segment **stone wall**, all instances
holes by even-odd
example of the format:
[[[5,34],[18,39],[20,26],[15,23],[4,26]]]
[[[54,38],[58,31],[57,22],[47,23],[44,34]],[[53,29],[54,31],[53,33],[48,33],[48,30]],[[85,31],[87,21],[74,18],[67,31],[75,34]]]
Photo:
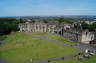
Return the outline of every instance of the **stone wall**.
[[[74,24],[61,23],[61,24],[54,23],[50,22],[52,23],[37,22],[31,23],[27,22],[19,25],[21,33],[22,32],[43,32],[56,33],[62,36],[65,36],[63,37],[76,42],[81,42],[87,44],[91,41],[94,40],[94,34],[95,33],[86,31],[82,31],[78,28],[77,30],[74,26]],[[95,34],[95,40],[96,38],[96,32]]]
[[[55,24],[48,24],[39,22],[31,23],[26,22],[26,23],[21,24],[19,25],[21,33],[22,32],[47,32],[54,33],[56,26]]]
[[[95,30],[95,37],[94,37],[96,41],[96,28]]]
[[[81,42],[87,44],[91,43],[89,42],[93,40],[94,40],[94,32],[89,32],[85,31],[83,32],[82,33],[82,37]]]

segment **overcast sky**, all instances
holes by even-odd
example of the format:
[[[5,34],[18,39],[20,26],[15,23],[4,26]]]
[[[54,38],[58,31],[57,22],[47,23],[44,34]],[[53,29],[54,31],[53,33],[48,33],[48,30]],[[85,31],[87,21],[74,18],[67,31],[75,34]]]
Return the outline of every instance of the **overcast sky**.
[[[40,16],[49,15],[47,16],[52,15],[96,15],[96,0],[0,0],[0,16],[37,16],[42,15]]]

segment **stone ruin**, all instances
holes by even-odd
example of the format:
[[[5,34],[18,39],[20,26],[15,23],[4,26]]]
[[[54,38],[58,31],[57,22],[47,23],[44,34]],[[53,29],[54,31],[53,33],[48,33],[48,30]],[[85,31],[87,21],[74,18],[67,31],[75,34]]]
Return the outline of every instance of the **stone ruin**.
[[[91,43],[89,42],[91,41],[95,39],[96,39],[96,33],[94,32],[90,32],[87,30],[82,30],[81,27],[76,27],[75,24],[61,23],[56,22],[58,21],[50,21],[46,23],[42,22],[33,22],[29,23],[31,22],[21,23],[19,24],[20,30],[20,32],[39,32],[43,33],[44,32],[55,33],[60,35],[69,40],[71,40],[77,42],[81,42],[87,44]]]

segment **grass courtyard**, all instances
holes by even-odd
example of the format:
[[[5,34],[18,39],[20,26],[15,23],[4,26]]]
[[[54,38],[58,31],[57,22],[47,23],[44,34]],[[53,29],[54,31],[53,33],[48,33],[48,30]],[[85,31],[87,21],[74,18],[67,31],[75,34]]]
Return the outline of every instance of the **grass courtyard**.
[[[32,57],[34,63],[35,62],[43,60],[47,60],[48,59],[60,57],[69,55],[79,52],[79,50],[68,47],[66,47],[60,44],[52,43],[54,42],[49,42],[45,40],[34,37],[30,35],[28,35],[24,33],[16,33],[9,35],[9,36],[5,41],[2,48],[0,48],[0,58],[6,59],[5,60],[10,62],[13,63],[28,63]]]
[[[47,37],[51,39],[63,42],[70,45],[76,45],[76,43],[72,41],[65,40],[64,37],[61,36],[56,34],[45,33],[35,32],[31,32],[38,35]]]

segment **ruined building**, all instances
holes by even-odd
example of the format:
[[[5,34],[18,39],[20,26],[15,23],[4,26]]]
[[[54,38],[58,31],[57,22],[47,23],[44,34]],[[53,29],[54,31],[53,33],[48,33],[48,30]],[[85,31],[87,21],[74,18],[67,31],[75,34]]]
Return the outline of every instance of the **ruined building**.
[[[81,42],[87,44],[91,43],[89,42],[95,39],[94,34],[94,32],[90,32],[86,30],[84,31],[83,31],[79,28],[75,28],[75,25],[74,24],[62,23],[61,24],[55,21],[52,21],[47,23],[41,22],[30,22],[32,23],[28,22],[19,24],[20,30],[20,32],[42,32],[43,33],[44,32],[55,33],[60,35],[69,40],[71,40],[77,42]]]

